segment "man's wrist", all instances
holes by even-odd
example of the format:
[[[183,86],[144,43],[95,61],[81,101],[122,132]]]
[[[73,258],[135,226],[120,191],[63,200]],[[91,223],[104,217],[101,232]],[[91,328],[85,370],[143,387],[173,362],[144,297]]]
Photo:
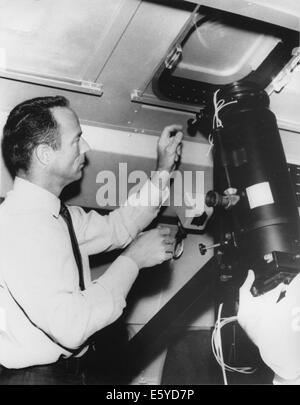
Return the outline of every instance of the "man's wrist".
[[[135,254],[131,254],[129,250],[124,252],[119,256],[125,257],[133,262],[135,266],[136,266],[139,271],[140,269],[140,263],[139,265],[138,261],[134,255]]]
[[[171,168],[169,167],[167,167],[163,165],[159,165],[156,167],[156,171],[159,172],[163,172],[165,171],[170,173],[171,172]]]
[[[159,190],[163,191],[169,184],[170,177],[170,173],[169,170],[163,169],[156,169],[151,175],[151,181]]]

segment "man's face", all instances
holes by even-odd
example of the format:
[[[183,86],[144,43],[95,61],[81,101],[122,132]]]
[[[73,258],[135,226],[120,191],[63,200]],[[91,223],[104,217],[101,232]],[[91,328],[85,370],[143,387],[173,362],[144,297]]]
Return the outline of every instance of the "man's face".
[[[53,151],[50,169],[51,175],[53,175],[56,181],[60,182],[64,186],[74,181],[78,180],[82,177],[82,173],[85,162],[85,152],[89,151],[89,146],[81,136],[82,133],[79,121],[76,115],[71,109],[64,107],[56,107],[52,109],[52,113],[57,122],[61,140],[61,145],[58,149]]]

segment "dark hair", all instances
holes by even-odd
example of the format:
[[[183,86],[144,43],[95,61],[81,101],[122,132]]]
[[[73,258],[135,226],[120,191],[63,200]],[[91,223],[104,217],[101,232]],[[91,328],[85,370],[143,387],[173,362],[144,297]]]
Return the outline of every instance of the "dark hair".
[[[40,97],[25,101],[17,105],[10,113],[3,130],[2,149],[3,158],[10,172],[14,177],[22,169],[25,173],[29,170],[33,151],[38,144],[47,144],[56,149],[60,147],[60,139],[58,130],[58,125],[50,109],[56,107],[69,107],[69,102],[64,96],[56,96],[54,97]]]

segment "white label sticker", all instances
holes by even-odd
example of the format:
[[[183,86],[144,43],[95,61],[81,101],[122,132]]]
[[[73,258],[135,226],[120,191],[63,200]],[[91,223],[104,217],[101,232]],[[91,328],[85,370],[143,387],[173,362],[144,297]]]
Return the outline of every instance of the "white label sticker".
[[[250,207],[250,209],[254,209],[254,208],[274,203],[274,201],[272,193],[269,182],[263,182],[251,186],[247,188],[246,189]]]

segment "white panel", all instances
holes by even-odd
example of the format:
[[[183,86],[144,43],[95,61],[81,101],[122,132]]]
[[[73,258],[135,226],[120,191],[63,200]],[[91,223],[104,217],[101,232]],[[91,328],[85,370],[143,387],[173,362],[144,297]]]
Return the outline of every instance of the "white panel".
[[[213,252],[209,251],[205,256],[201,256],[197,245],[201,242],[209,246],[212,244],[212,237],[205,234],[203,235],[188,235],[184,242],[184,252],[179,259],[164,263],[155,269],[148,270],[148,274],[144,275],[142,269],[138,281],[139,290],[135,289],[133,302],[128,310],[126,320],[129,325],[144,325],[196,274],[210,258]],[[183,317],[176,326],[187,326],[194,328],[208,329],[214,324],[213,299],[207,303],[207,308],[202,308],[195,305],[186,312],[187,318]],[[95,279],[105,272],[110,263],[94,268],[92,272],[92,278]],[[173,235],[177,231],[177,227],[173,225],[164,225],[170,227]],[[150,282],[149,271],[154,272]]]
[[[97,52],[99,68],[104,61],[99,60],[99,47],[106,41],[105,47],[110,46],[110,53],[119,37],[114,38],[115,43],[110,43],[108,35],[111,31],[112,26],[116,24],[116,30],[121,29],[118,21],[125,6],[134,2],[137,6],[140,0],[87,0],[45,0],[41,1],[33,0],[0,0],[0,47],[6,50],[7,69],[12,70],[49,76],[69,78],[79,80],[83,79],[93,56]]]
[[[288,163],[300,165],[300,127],[299,129],[299,133],[281,130],[280,133],[284,149],[286,157]]]
[[[156,149],[157,147],[158,136],[151,135],[126,131],[115,130],[113,129],[89,126],[83,124],[82,126],[83,136],[89,144],[92,150],[97,150],[103,152],[122,154],[147,158],[156,159],[157,155]],[[208,144],[190,142],[184,139],[183,144],[182,157],[181,162],[193,165],[198,165],[212,167],[212,159],[211,154],[208,154],[209,146]]]
[[[271,104],[271,109],[276,116],[278,123],[279,128],[284,130],[285,129],[300,134],[300,71],[299,67],[286,77],[287,84],[279,93],[273,92],[270,98]]]
[[[291,29],[298,30],[299,28],[300,6],[299,0],[186,0],[186,1],[203,5],[219,9],[264,21]]]

